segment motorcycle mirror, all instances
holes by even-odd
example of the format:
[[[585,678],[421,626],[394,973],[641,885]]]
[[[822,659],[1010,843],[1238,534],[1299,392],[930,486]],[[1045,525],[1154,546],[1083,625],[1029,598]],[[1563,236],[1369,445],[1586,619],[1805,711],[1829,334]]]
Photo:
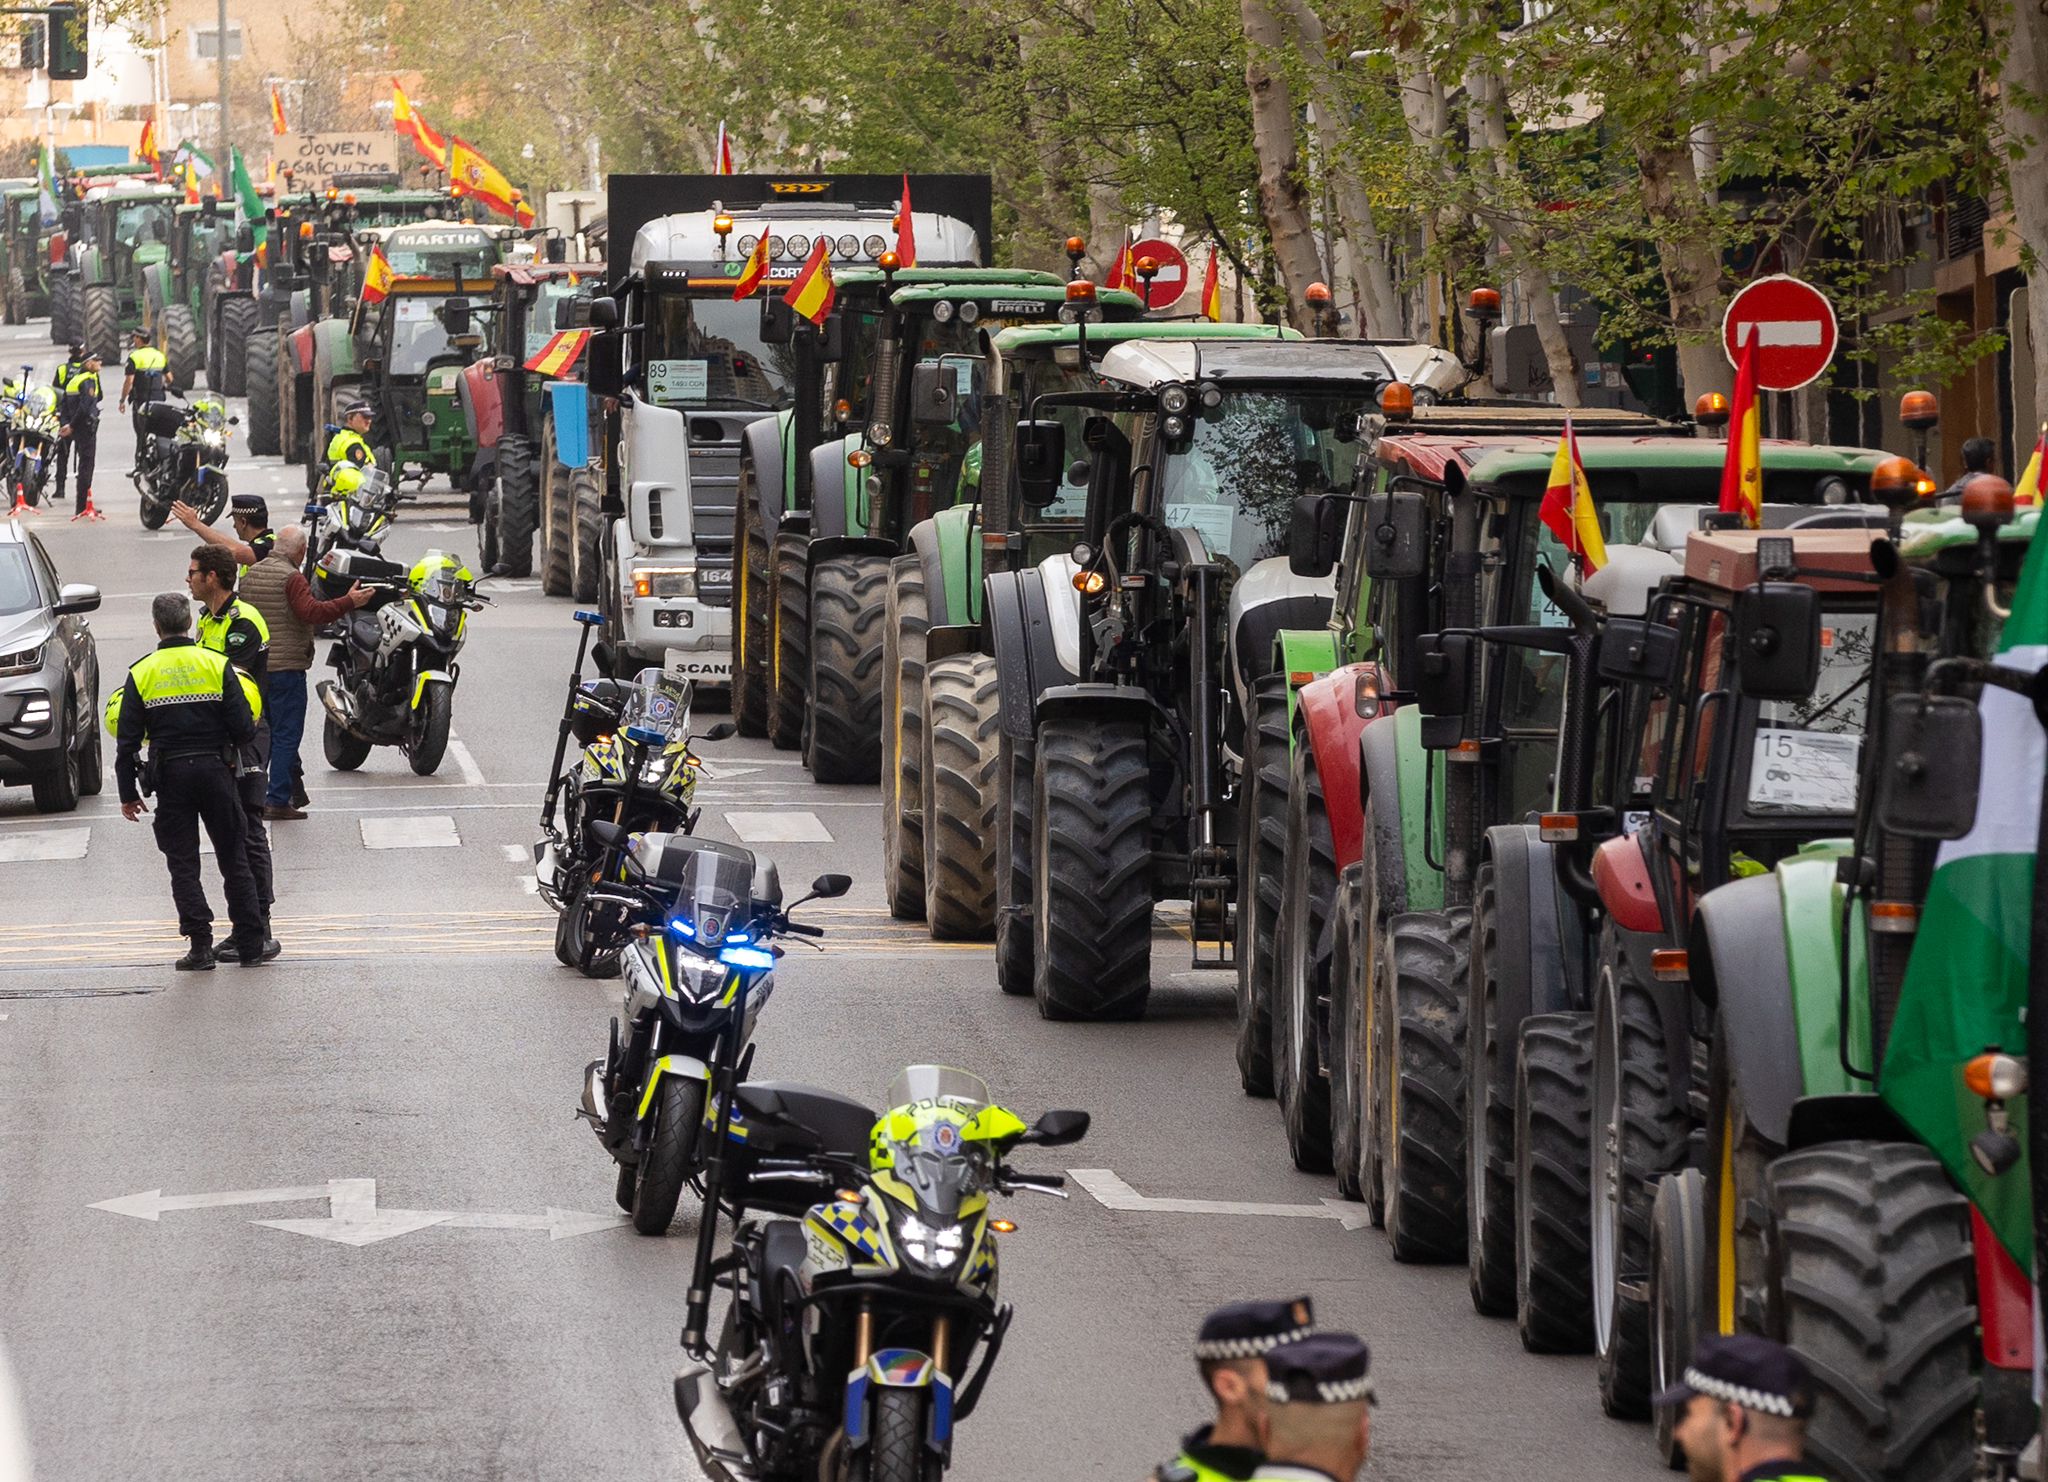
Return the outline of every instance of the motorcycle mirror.
[[[843,874],[824,874],[814,880],[811,890],[812,898],[829,899],[841,897],[850,891],[853,882],[851,876]]]
[[[1050,1146],[1066,1145],[1080,1141],[1090,1129],[1091,1117],[1087,1111],[1070,1109],[1058,1109],[1045,1111],[1018,1141],[1023,1144]]]
[[[698,739],[707,742],[725,740],[737,734],[737,726],[730,722],[720,722],[701,734]]]

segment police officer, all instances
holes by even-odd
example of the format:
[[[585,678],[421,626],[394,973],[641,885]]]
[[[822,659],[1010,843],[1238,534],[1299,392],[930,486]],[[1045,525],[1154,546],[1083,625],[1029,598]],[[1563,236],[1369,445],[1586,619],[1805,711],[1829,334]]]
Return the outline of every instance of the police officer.
[[[116,774],[124,818],[133,822],[149,811],[140,787],[144,776],[159,799],[153,832],[169,867],[181,934],[189,940],[189,951],[174,965],[180,970],[210,970],[215,962],[212,938],[213,915],[201,880],[198,829],[203,822],[221,869],[233,931],[222,954],[249,966],[263,961],[264,933],[261,906],[247,859],[245,834],[234,776],[235,749],[254,738],[256,721],[250,703],[251,685],[222,656],[194,645],[188,601],[168,592],[151,603],[158,647],[135,664],[108,706],[107,722],[117,739]],[[139,763],[144,740],[151,746],[146,770]]]
[[[173,380],[165,354],[150,343],[146,331],[139,328],[132,332],[132,346],[124,364],[125,374],[117,407],[120,411],[132,408],[132,421],[136,437],[136,466],[131,475],[139,474],[146,446],[145,408],[152,403],[166,399]]]
[[[100,377],[101,363],[96,351],[87,353],[82,367],[73,374],[59,401],[58,502],[62,500],[67,452],[75,451],[77,496],[73,520],[105,518],[94,506],[92,498],[102,394]]]
[[[199,646],[222,654],[253,681],[260,696],[267,682],[269,631],[263,616],[234,595],[238,572],[234,557],[221,545],[203,544],[192,549],[187,576],[191,596],[203,609],[197,632]],[[272,852],[262,816],[269,758],[270,727],[259,697],[253,704],[258,723],[250,740],[242,746],[238,793],[243,809],[248,863],[257,887],[264,927],[264,957],[275,957],[281,948],[270,932],[270,914],[274,899]]]
[[[1376,1403],[1369,1371],[1369,1349],[1356,1335],[1339,1332],[1319,1333],[1273,1347],[1266,1355],[1266,1405],[1260,1421],[1266,1459],[1252,1475],[1256,1482],[1355,1482],[1369,1456],[1371,1406]]]
[[[1655,1406],[1684,1406],[1673,1432],[1685,1451],[1690,1482],[1822,1482],[1802,1465],[1806,1424],[1813,1411],[1813,1386],[1807,1366],[1784,1345],[1757,1335],[1740,1334],[1704,1337],[1679,1383],[1653,1397]]]
[[[1265,1405],[1266,1374],[1264,1355],[1276,1345],[1313,1333],[1313,1305],[1305,1295],[1290,1301],[1258,1301],[1229,1304],[1210,1313],[1199,1329],[1194,1351],[1200,1374],[1216,1406],[1216,1420],[1184,1436],[1179,1456],[1155,1470],[1156,1482],[1239,1482],[1250,1477],[1262,1459],[1258,1441],[1258,1418]]]
[[[367,402],[358,401],[349,405],[343,415],[343,425],[332,435],[326,450],[327,476],[325,482],[330,491],[339,487],[344,493],[358,481],[362,470],[376,466],[376,457],[366,438],[372,424],[372,409]],[[343,468],[352,468],[358,477],[344,484],[341,476]]]
[[[196,509],[182,501],[173,502],[171,515],[202,539],[227,550],[244,572],[270,554],[276,543],[277,534],[269,528],[266,502],[261,495],[238,493],[231,496],[229,515],[233,534],[228,534],[202,522]]]

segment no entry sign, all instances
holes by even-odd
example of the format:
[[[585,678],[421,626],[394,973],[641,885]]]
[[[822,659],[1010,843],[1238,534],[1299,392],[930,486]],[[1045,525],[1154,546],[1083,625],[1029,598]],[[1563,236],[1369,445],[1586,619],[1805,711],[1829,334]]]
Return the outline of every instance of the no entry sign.
[[[1792,391],[1812,382],[1827,368],[1838,345],[1837,321],[1827,297],[1810,284],[1790,276],[1774,275],[1752,282],[1734,296],[1723,319],[1724,347],[1731,364],[1738,364],[1741,345],[1753,338],[1757,348],[1758,385],[1764,390]]]
[[[1177,247],[1160,240],[1149,239],[1138,242],[1131,248],[1130,259],[1134,269],[1134,281],[1128,286],[1143,297],[1147,309],[1156,311],[1169,307],[1179,299],[1189,286],[1190,278],[1188,260]],[[1135,276],[1136,265],[1145,258],[1151,258],[1158,270],[1147,289],[1143,279]]]

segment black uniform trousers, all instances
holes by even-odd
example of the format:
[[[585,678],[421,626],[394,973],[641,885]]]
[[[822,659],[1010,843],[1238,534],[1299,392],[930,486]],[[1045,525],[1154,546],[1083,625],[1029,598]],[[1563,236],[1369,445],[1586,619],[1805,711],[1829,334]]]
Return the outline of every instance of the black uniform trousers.
[[[241,944],[260,944],[265,936],[263,910],[249,862],[246,835],[236,780],[229,765],[215,754],[170,758],[158,763],[154,834],[169,868],[180,933],[198,943],[211,942],[214,917],[202,882],[199,828],[204,825],[222,874],[234,939]]]
[[[262,815],[268,784],[268,768],[271,740],[270,724],[267,718],[258,722],[257,735],[249,747],[243,748],[244,771],[237,781],[237,796],[243,812],[248,861],[255,884],[267,934],[271,908],[274,902],[273,858],[270,841]]]
[[[58,456],[58,501],[61,502],[66,451],[76,449],[76,491],[74,513],[82,513],[92,492],[96,461],[98,427],[96,423],[88,426],[74,426],[72,438],[60,440],[60,450]]]

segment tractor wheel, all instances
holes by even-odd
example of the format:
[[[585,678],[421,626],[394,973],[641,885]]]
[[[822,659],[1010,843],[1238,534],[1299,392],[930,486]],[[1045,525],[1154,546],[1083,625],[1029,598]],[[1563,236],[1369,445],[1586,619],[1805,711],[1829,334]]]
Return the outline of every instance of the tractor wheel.
[[[875,783],[880,772],[883,634],[889,563],[880,556],[849,556],[818,562],[813,573],[810,605],[809,688],[811,700],[805,760],[818,783]]]
[[[1002,993],[1023,997],[1033,992],[1033,816],[1036,748],[1033,739],[998,734],[998,814],[996,822],[996,978]]]
[[[1856,1141],[1814,1147],[1780,1158],[1768,1169],[1767,1202],[1777,1328],[1813,1374],[1816,1406],[1806,1431],[1806,1454],[1819,1470],[1848,1482],[1960,1482],[1975,1475],[1978,1341],[1976,1332],[1969,1208],[1935,1157],[1918,1145]]]
[[[27,284],[24,273],[18,265],[8,268],[6,288],[4,323],[11,326],[23,324],[26,319]]]
[[[932,664],[924,676],[922,739],[925,751],[921,765],[924,913],[934,939],[987,940],[994,929],[999,751],[998,669],[992,655],[955,655]]]
[[[216,337],[222,372],[219,392],[226,396],[246,395],[248,390],[246,347],[258,321],[258,306],[252,298],[236,297],[224,301],[219,312]]]
[[[1596,991],[1590,1146],[1592,1283],[1599,1382],[1603,1409],[1615,1418],[1640,1418],[1648,1413],[1650,1392],[1649,1319],[1643,1290],[1649,1273],[1649,1231],[1656,1181],[1686,1162],[1688,1128],[1684,1107],[1669,1094],[1675,1071],[1681,1085],[1688,1067],[1669,1065],[1659,1006],[1649,986],[1637,980],[1624,949],[1611,930],[1603,933],[1600,978]]]
[[[80,296],[81,341],[90,353],[97,353],[106,364],[119,364],[121,333],[118,292],[112,284],[85,286]]]
[[[1250,1096],[1270,1096],[1274,1093],[1273,970],[1285,856],[1289,743],[1286,675],[1262,675],[1254,684],[1254,707],[1246,735],[1245,796],[1239,816],[1239,879],[1236,953],[1237,1001],[1236,1060],[1243,1090]]]
[[[766,735],[768,704],[768,547],[759,512],[757,481],[752,461],[742,463],[738,496],[740,533],[735,545],[740,557],[735,564],[733,628],[735,643],[732,688],[733,716],[742,736],[757,737]]]
[[[1303,737],[1295,748],[1289,769],[1280,924],[1275,941],[1273,991],[1273,1080],[1293,1163],[1304,1172],[1326,1172],[1331,1168],[1330,1088],[1322,1048],[1327,1039],[1328,965],[1319,955],[1337,879],[1329,815],[1313,747]]]
[[[496,471],[498,487],[496,502],[497,556],[508,577],[530,577],[533,566],[533,538],[539,509],[533,448],[529,440],[515,435],[504,435],[498,445]]]
[[[1592,1345],[1589,1234],[1590,1083],[1593,1045],[1593,1015],[1581,1012],[1531,1016],[1520,1027],[1513,1103],[1516,1324],[1523,1347],[1533,1353],[1583,1352]]]
[[[557,460],[552,423],[544,425],[534,477],[538,491],[536,520],[540,541],[539,559],[543,595],[570,597],[574,583],[574,510],[571,472]]]
[[[768,736],[776,749],[794,750],[802,745],[808,684],[809,597],[806,582],[808,536],[799,532],[778,533],[772,542],[768,602],[770,620]]]
[[[1660,1180],[1653,1202],[1649,1304],[1651,1310],[1653,1395],[1679,1384],[1703,1334],[1709,1330],[1708,1279],[1712,1259],[1707,1250],[1705,1180],[1697,1169],[1689,1168]],[[1674,1469],[1684,1469],[1687,1460],[1675,1433],[1682,1411],[1680,1405],[1653,1406],[1653,1434],[1660,1456]]]
[[[292,351],[284,338],[284,330],[279,327],[280,345],[278,380],[282,455],[287,465],[306,462],[309,424],[312,420],[312,377],[296,372]]]
[[[73,340],[78,309],[77,302],[77,279],[68,273],[53,277],[50,295],[49,331],[52,342],[60,346],[68,345]]]
[[[1149,993],[1152,914],[1151,843],[1151,779],[1146,725],[1128,720],[1067,717],[1044,720],[1039,729],[1034,797],[1034,991],[1042,1016],[1058,1020],[1140,1019]]]
[[[248,448],[252,455],[277,455],[281,449],[281,429],[279,420],[278,369],[281,342],[278,331],[273,328],[252,331],[248,336],[245,358],[245,380],[248,402]]]
[[[189,307],[181,303],[166,305],[160,317],[163,350],[172,383],[183,391],[196,385],[202,357],[197,323]]]
[[[890,561],[883,643],[881,716],[883,724],[881,761],[883,880],[892,916],[912,921],[924,917],[926,904],[925,851],[922,826],[925,799],[923,726],[924,722],[925,644],[930,615],[921,558],[911,552]]]
[[[495,487],[486,497],[481,519],[477,522],[478,570],[485,574],[493,573],[503,560],[499,542],[500,517],[498,509],[499,499]]]
[[[1463,986],[1469,964],[1469,914],[1452,911],[1405,913],[1394,917],[1377,937],[1382,960],[1375,973],[1379,1000],[1372,1006],[1372,1062],[1382,1116],[1376,1117],[1379,1175],[1384,1187],[1385,1225],[1397,1261],[1457,1261],[1465,1257],[1462,1090]]]
[[[1503,1047],[1517,1026],[1501,1024],[1498,1015],[1498,931],[1495,866],[1491,859],[1480,865],[1475,883],[1471,975],[1465,1055],[1466,1198],[1469,1291],[1476,1311],[1486,1316],[1507,1316],[1515,1311],[1514,1194],[1514,1119],[1512,1089],[1497,1072]]]
[[[1364,864],[1349,865],[1338,879],[1332,910],[1332,948],[1328,1000],[1328,1093],[1331,1133],[1331,1160],[1340,1194],[1349,1199],[1361,1199],[1364,1193],[1361,1150],[1366,1059],[1365,992]]]
[[[586,466],[574,471],[569,479],[570,507],[574,533],[571,590],[573,599],[582,603],[596,601],[599,592],[605,520],[602,510],[602,486],[595,469]]]

